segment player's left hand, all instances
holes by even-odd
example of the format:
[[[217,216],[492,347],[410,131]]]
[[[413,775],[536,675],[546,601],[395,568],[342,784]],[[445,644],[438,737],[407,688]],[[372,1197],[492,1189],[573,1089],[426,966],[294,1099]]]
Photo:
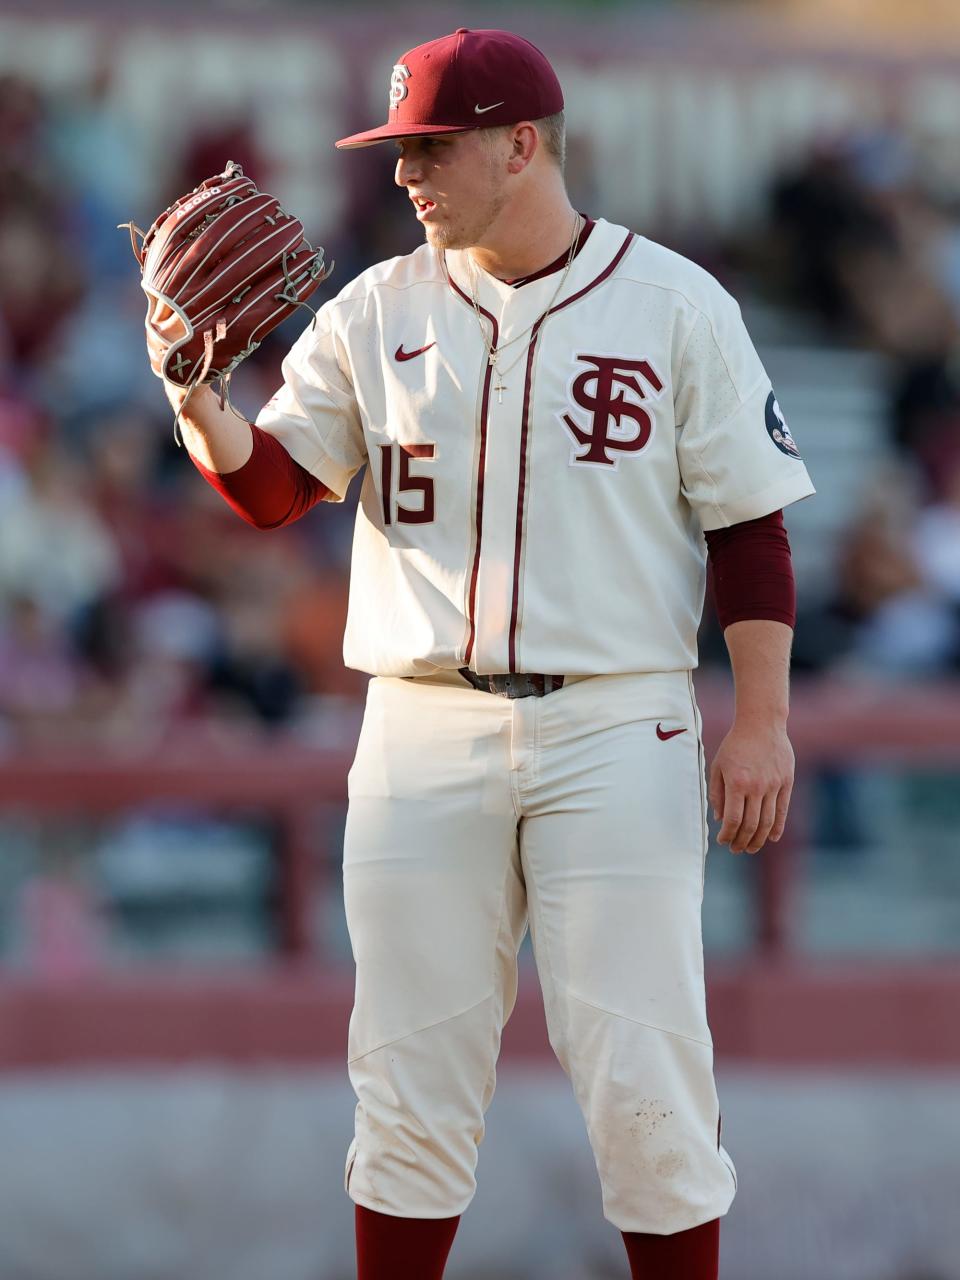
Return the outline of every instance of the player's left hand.
[[[722,823],[717,842],[729,845],[732,853],[757,853],[768,840],[776,843],[783,833],[794,780],[794,752],[784,727],[776,724],[745,725],[735,722],[718,749],[710,771],[709,797],[715,818]]]

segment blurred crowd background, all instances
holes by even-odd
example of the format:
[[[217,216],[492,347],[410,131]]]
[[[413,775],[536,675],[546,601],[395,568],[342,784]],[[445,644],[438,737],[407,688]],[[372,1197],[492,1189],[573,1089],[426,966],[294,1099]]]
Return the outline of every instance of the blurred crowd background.
[[[215,500],[174,441],[164,395],[144,363],[136,266],[122,221],[150,219],[176,192],[187,191],[235,157],[266,184],[270,170],[244,124],[207,134],[193,121],[162,193],[147,166],[148,157],[109,96],[111,70],[108,65],[81,95],[45,92],[27,77],[8,70],[0,79],[0,541],[2,734],[8,742],[37,744],[161,733],[166,725],[207,716],[226,722],[280,728],[306,715],[312,697],[361,693],[361,679],[345,673],[339,653],[349,540],[343,511],[327,520],[308,519],[288,537],[259,538]],[[287,330],[242,371],[247,400],[264,402],[277,386],[279,361],[292,336]],[[345,256],[359,259],[372,248],[359,237],[347,243]]]
[[[799,582],[795,697],[817,689],[953,693],[960,677],[960,41],[949,6],[920,5],[929,22],[906,28],[899,5],[830,6],[806,5],[602,5],[470,10],[454,5],[418,13],[412,29],[394,12],[367,5],[350,16],[311,6],[220,5],[218,18],[185,11],[175,40],[132,9],[0,13],[0,772],[5,763],[144,758],[200,747],[210,760],[317,745],[350,754],[366,679],[341,664],[354,500],[319,508],[291,528],[264,535],[244,525],[204,482],[173,438],[171,413],[143,352],[143,297],[124,222],[146,226],[160,209],[232,160],[288,201],[338,266],[318,297],[329,297],[369,263],[416,247],[420,231],[391,185],[392,160],[385,150],[337,157],[333,138],[384,116],[389,68],[400,50],[462,23],[512,26],[553,55],[568,93],[569,184],[581,211],[622,221],[705,265],[737,296],[819,493],[787,514]],[[261,960],[277,955],[275,831],[212,806],[127,806],[113,815],[63,820],[9,801],[0,829],[0,976],[80,982],[140,959],[171,964]],[[805,770],[795,814],[805,888],[791,901],[799,953],[954,961],[960,949],[957,750],[936,762],[835,763]],[[705,922],[707,947],[718,956],[749,956],[759,937],[753,865],[711,856]],[[276,332],[234,377],[234,401],[252,416],[279,386],[281,358],[303,325],[297,318]],[[938,1264],[782,1270],[777,1280],[957,1279],[960,1265],[940,1254]],[[308,908],[315,948],[346,972],[350,955],[334,889]],[[314,815],[315,865],[335,869],[343,807],[324,798]],[[708,602],[702,631],[703,681],[725,681],[724,647]],[[937,1157],[936,1188],[960,1195],[956,1151]],[[740,1280],[771,1280],[744,1248]],[[48,1273],[8,1269],[1,1280]]]
[[[151,166],[153,151],[122,112],[123,92],[105,52],[90,81],[57,89],[7,65],[0,75],[0,728],[8,744],[77,741],[158,733],[168,724],[205,715],[238,727],[281,729],[309,716],[317,698],[359,695],[363,680],[342,668],[340,648],[352,512],[324,509],[279,535],[258,537],[221,507],[174,444],[167,404],[144,359],[136,268],[121,221],[148,220],[174,197],[237,158],[268,189],[276,175],[249,108],[210,123],[202,113],[179,120],[160,175]],[[872,476],[878,452],[893,463],[868,490],[853,495],[829,551],[828,572],[800,582],[802,611],[795,644],[800,671],[850,670],[923,679],[957,673],[960,654],[960,176],[891,113],[824,131],[772,163],[743,226],[651,224],[639,216],[632,225],[708,266],[741,300],[749,319],[753,303],[803,321],[807,345],[876,353],[883,393],[861,462]],[[333,225],[311,228],[339,264],[325,297],[369,262],[415,246],[419,231],[400,204],[388,198],[391,160],[367,161],[364,186]],[[298,319],[274,337],[238,375],[241,398],[251,413],[276,390],[281,356],[303,324]],[[591,201],[589,144],[575,115],[571,118],[571,183],[587,213],[604,215]],[[721,651],[707,610],[705,656],[715,663]],[[761,350],[769,334],[761,314],[752,327]]]
[[[169,35],[150,44],[150,26],[71,16],[48,26],[12,16],[0,30],[0,595],[0,752],[142,749],[168,741],[269,742],[272,735],[348,743],[366,680],[340,661],[354,500],[316,510],[293,527],[266,536],[243,525],[206,485],[173,440],[170,411],[144,356],[139,279],[123,222],[148,223],[170,201],[234,159],[296,208],[338,267],[318,297],[330,296],[366,264],[417,245],[420,232],[392,185],[388,149],[339,156],[332,138],[384,110],[383,77],[398,49],[420,35],[370,9],[351,26],[314,28],[295,10],[279,27],[258,17],[227,31],[220,54],[192,19],[192,76]],[[568,88],[569,186],[583,211],[617,218],[703,263],[738,297],[820,493],[787,513],[800,587],[794,666],[798,676],[904,683],[954,679],[960,669],[960,166],[957,76],[932,55],[868,50],[838,35],[835,47],[811,46],[806,29],[770,26],[770,10],[699,10],[695,22],[654,6],[607,8],[606,27],[584,28],[575,11],[564,10],[554,33],[555,57]],[[820,778],[809,823],[815,843],[856,848],[871,844],[878,809],[851,775]],[[252,416],[279,385],[281,357],[303,324],[295,317],[237,372],[234,398]],[[705,673],[724,670],[725,650],[708,601],[701,644]],[[954,947],[960,934],[954,915],[936,925],[937,942]],[[10,891],[36,859],[7,860]],[[894,804],[897,831],[916,817]],[[736,946],[739,917],[736,922],[716,937]],[[419,18],[425,36],[445,23]]]

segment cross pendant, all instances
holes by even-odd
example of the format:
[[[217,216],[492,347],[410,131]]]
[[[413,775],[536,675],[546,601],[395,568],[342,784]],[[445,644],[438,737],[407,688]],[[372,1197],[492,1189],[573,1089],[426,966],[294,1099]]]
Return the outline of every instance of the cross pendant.
[[[498,382],[494,388],[496,390],[498,397],[498,404],[502,404],[502,393],[507,389],[502,382],[502,378],[498,372]]]

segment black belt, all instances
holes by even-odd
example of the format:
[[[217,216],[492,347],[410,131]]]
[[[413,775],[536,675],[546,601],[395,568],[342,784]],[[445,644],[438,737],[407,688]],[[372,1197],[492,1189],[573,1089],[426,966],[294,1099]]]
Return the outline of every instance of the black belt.
[[[475,689],[512,699],[532,696],[541,697],[560,689],[564,683],[564,676],[538,673],[527,673],[479,675],[466,668],[460,668],[459,672]]]

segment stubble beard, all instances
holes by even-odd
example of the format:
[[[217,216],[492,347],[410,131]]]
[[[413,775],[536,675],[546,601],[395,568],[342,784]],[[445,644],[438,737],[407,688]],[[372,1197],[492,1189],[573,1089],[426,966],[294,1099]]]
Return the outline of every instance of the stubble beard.
[[[472,218],[469,225],[431,224],[424,224],[427,243],[439,251],[468,249],[482,243],[489,230],[501,213],[505,204],[505,197],[499,194],[492,198],[483,213]]]

